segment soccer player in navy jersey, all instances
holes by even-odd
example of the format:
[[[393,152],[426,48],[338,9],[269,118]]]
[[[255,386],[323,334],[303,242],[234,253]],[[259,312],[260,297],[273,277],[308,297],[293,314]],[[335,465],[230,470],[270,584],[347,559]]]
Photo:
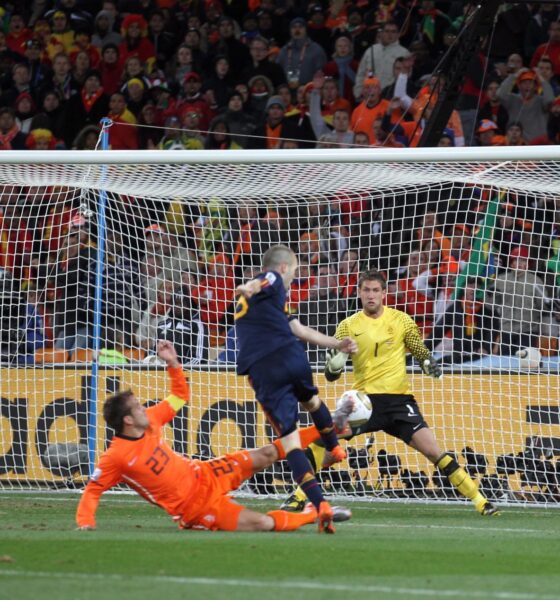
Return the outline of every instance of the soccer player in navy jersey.
[[[268,249],[263,258],[262,272],[254,279],[237,287],[239,298],[235,313],[235,319],[238,348],[237,369],[238,375],[247,375],[257,398],[281,442],[289,465],[295,479],[318,511],[319,532],[334,533],[332,509],[324,497],[311,465],[303,450],[298,425],[298,409],[300,404],[308,411],[320,434],[325,447],[330,454],[330,462],[339,462],[345,458],[345,452],[339,444],[332,417],[327,407],[319,398],[308,359],[303,346],[299,340],[350,354],[357,350],[357,343],[349,338],[338,340],[301,324],[295,316],[288,315],[286,309],[287,292],[298,268],[298,259],[288,246],[278,245]]]

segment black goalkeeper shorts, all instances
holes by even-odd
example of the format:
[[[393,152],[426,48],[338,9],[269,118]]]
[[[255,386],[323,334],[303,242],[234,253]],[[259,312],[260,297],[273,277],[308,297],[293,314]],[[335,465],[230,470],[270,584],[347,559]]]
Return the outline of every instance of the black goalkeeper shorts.
[[[383,431],[402,440],[408,444],[415,432],[428,427],[413,395],[383,394],[367,394],[372,403],[372,413],[368,422],[352,429],[353,435],[379,431]]]

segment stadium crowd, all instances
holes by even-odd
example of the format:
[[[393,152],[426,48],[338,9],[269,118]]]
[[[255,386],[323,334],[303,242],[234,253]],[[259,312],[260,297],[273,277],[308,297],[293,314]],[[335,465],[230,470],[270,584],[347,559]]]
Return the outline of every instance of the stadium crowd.
[[[301,262],[290,292],[289,307],[304,323],[332,335],[339,321],[357,308],[356,286],[360,270],[375,264],[389,280],[387,304],[408,312],[419,325],[430,349],[441,353],[447,362],[459,363],[490,355],[512,355],[521,348],[538,348],[556,356],[560,331],[558,301],[560,200],[541,200],[514,192],[499,206],[487,255],[475,275],[460,284],[460,274],[472,268],[480,241],[480,230],[493,197],[490,189],[444,184],[430,192],[383,196],[347,194],[297,205],[283,202],[229,201],[215,198],[195,204],[118,196],[109,197],[100,327],[104,347],[98,360],[117,363],[153,355],[159,338],[173,341],[185,363],[212,360],[235,362],[234,310],[236,285],[257,274],[264,251],[272,244],[286,243],[296,251]],[[87,198],[76,196],[70,188],[54,187],[12,187],[0,193],[2,211],[0,255],[0,290],[2,294],[2,360],[11,363],[57,362],[70,359],[90,361],[93,341],[98,252],[96,221],[84,208]],[[322,356],[310,348],[311,362],[321,362]]]
[[[235,2],[212,0],[175,1],[171,0],[37,0],[30,2],[4,3],[0,13],[0,149],[95,148],[101,117],[111,118],[110,144],[113,149],[347,147],[351,145],[397,147],[417,145],[446,77],[438,68],[447,49],[453,45],[477,3],[464,0],[379,0],[373,3],[359,0],[239,0]],[[551,3],[504,3],[492,32],[470,63],[458,101],[439,145],[449,146],[542,144],[556,143],[560,126],[560,10]]]
[[[445,79],[437,66],[477,4],[465,1],[402,0],[309,2],[293,0],[179,1],[168,0],[38,1],[5,5],[0,11],[0,149],[94,149],[98,142],[101,117],[110,117],[109,138],[111,149],[219,149],[378,146],[391,147],[417,146]],[[358,270],[374,263],[389,276],[388,304],[408,311],[420,325],[429,344],[457,363],[488,354],[511,354],[523,347],[557,347],[560,202],[511,194],[502,204],[493,234],[491,286],[472,278],[458,299],[454,293],[459,272],[467,263],[490,198],[488,189],[443,187],[423,197],[395,196],[390,206],[367,194],[355,194],[306,205],[243,203],[237,206],[215,197],[194,207],[135,199],[110,198],[108,256],[103,274],[102,323],[105,359],[114,362],[152,354],[158,338],[172,339],[181,349],[181,359],[234,361],[232,318],[235,285],[255,272],[263,250],[273,243],[287,243],[298,252],[301,264],[289,304],[304,322],[332,334],[338,320],[356,307],[355,292]],[[0,268],[3,295],[2,360],[24,363],[70,356],[91,346],[97,254],[95,222],[68,189],[13,187],[0,193]],[[558,144],[560,108],[560,8],[551,4],[513,3],[502,7],[491,35],[472,58],[459,99],[439,146]]]

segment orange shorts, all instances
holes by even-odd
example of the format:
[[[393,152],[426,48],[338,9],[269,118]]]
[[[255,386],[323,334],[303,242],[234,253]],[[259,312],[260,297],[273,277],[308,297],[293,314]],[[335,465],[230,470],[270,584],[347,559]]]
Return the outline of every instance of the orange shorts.
[[[236,530],[239,516],[244,507],[234,502],[229,493],[239,487],[242,482],[250,478],[253,474],[253,463],[248,451],[239,451],[208,461],[194,461],[200,469],[200,482],[195,501],[182,518],[181,527],[186,528],[231,531]]]

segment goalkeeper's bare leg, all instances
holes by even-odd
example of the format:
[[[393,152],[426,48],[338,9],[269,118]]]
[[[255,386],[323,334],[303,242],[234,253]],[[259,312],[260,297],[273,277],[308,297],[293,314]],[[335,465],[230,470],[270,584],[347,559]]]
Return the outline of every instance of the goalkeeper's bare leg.
[[[497,508],[481,494],[476,483],[460,465],[451,454],[442,452],[438,444],[432,431],[428,427],[423,427],[414,433],[409,443],[411,447],[417,450],[427,458],[447,477],[449,481],[461,495],[471,500],[479,513],[483,516],[499,515],[500,514]]]

